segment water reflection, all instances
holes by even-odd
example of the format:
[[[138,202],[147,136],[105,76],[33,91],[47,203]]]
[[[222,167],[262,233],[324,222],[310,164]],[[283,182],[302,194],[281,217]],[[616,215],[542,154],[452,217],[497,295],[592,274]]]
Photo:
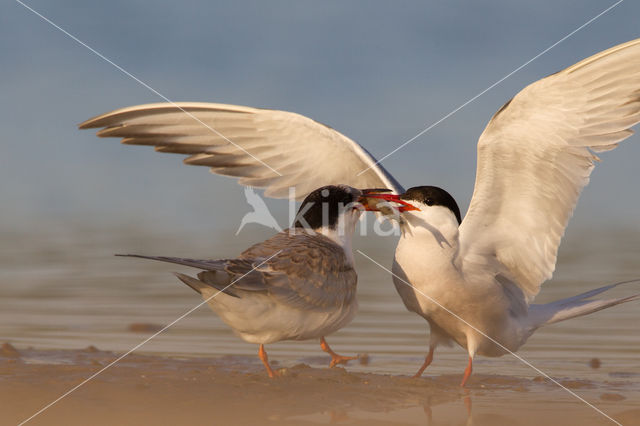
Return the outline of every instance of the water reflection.
[[[0,245],[0,338],[21,347],[54,348],[82,348],[93,344],[104,350],[125,351],[139,343],[146,335],[144,330],[130,330],[131,324],[151,324],[157,328],[169,323],[201,301],[170,274],[174,267],[113,257],[116,252],[214,257],[226,257],[237,254],[250,243],[248,235],[204,237],[195,233],[173,234],[163,230],[136,228],[101,229],[88,227],[35,233],[4,230],[0,235],[4,244]],[[552,376],[603,382],[611,379],[610,374],[618,372],[640,373],[640,334],[637,327],[638,303],[629,303],[590,316],[543,328],[534,335],[519,354]],[[366,354],[370,364],[350,363],[348,371],[403,375],[413,374],[422,362],[427,348],[428,331],[424,320],[406,311],[387,275],[370,262],[358,260],[360,312],[352,324],[330,337],[336,352]],[[543,286],[539,301],[546,302],[620,280],[640,277],[640,232],[631,229],[618,232],[590,230],[583,240],[575,235],[562,244],[555,280]],[[141,348],[145,352],[195,356],[254,355],[255,348],[239,339],[204,306]],[[311,366],[324,367],[327,359],[318,356],[317,341],[307,342],[282,342],[268,347],[270,357],[285,366],[307,361]],[[497,359],[477,358],[476,373],[531,377],[535,372],[509,355]],[[465,351],[455,347],[442,349],[427,371],[429,375],[455,374],[458,381],[466,360]],[[362,238],[355,244],[373,258],[391,261],[394,243],[383,239]],[[620,287],[611,292],[612,297],[632,294],[640,289],[638,285],[632,288]],[[591,368],[590,361],[594,358],[600,359],[600,368]],[[264,235],[253,235],[259,241]]]

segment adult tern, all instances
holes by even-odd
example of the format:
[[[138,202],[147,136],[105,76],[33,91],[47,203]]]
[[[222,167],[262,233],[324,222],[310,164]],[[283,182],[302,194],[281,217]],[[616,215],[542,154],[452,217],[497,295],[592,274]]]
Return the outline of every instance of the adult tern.
[[[469,210],[462,221],[453,197],[436,187],[419,187],[406,191],[363,147],[331,128],[295,113],[221,104],[192,103],[139,105],[114,111],[81,123],[80,128],[103,128],[97,135],[123,137],[123,144],[154,145],[157,151],[187,154],[186,164],[209,166],[214,173],[239,177],[242,184],[265,188],[267,196],[286,197],[293,186],[299,199],[319,184],[342,183],[358,187],[388,187],[419,209],[402,214],[402,234],[394,258],[395,283],[407,308],[426,318],[432,328],[429,353],[418,374],[430,363],[437,344],[455,341],[468,351],[469,362],[461,385],[469,379],[475,354],[494,356],[518,349],[538,327],[600,310],[638,297],[604,300],[588,299],[612,287],[605,287],[545,305],[531,304],[542,283],[551,277],[556,265],[558,246],[583,187],[587,184],[599,152],[609,151],[632,134],[631,127],[640,121],[640,38],[608,49],[530,85],[501,107],[489,122],[478,142],[478,164],[474,191]]]
[[[353,231],[363,208],[359,201],[368,206],[373,205],[386,195],[377,190],[360,190],[343,185],[322,187],[310,193],[301,204],[296,221],[293,226],[260,243],[253,245],[235,259],[203,260],[159,256],[123,255],[173,263],[201,269],[196,278],[176,272],[179,279],[201,295],[215,313],[245,341],[259,344],[259,356],[271,378],[279,374],[270,367],[264,345],[284,340],[302,340],[320,338],[321,348],[331,356],[330,367],[357,358],[338,355],[327,344],[325,337],[348,324],[357,312],[356,288],[357,280],[351,245]]]

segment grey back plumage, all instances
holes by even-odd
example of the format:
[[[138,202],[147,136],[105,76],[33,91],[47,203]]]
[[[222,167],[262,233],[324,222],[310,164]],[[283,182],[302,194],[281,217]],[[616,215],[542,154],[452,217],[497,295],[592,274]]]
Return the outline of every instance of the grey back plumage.
[[[231,281],[245,275],[232,286],[232,292],[242,297],[242,292],[264,292],[285,304],[300,309],[324,310],[349,304],[355,299],[357,275],[352,266],[348,264],[344,251],[341,247],[325,236],[318,234],[313,235],[302,229],[296,228],[286,230],[265,241],[252,246],[243,252],[238,259],[224,260],[224,270]],[[207,270],[198,274],[198,278],[205,283],[216,286],[220,284],[220,271]],[[275,253],[279,253],[257,268],[255,267]]]
[[[349,263],[343,248],[330,239],[318,233],[312,234],[300,228],[285,230],[262,242],[249,247],[237,259],[203,260],[168,257],[133,256],[186,265],[204,270],[197,275],[199,282],[240,298],[257,292],[273,297],[279,302],[300,310],[327,310],[351,304],[355,300],[357,281],[357,274]],[[201,291],[194,284],[195,277],[185,281],[187,277],[178,273],[179,278],[197,291]]]

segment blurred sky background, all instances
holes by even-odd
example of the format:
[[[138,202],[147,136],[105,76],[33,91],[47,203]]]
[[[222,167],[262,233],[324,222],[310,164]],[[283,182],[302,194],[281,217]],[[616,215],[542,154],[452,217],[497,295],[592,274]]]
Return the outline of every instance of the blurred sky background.
[[[218,102],[295,111],[330,125],[363,145],[378,159],[614,3],[600,0],[480,1],[351,1],[347,2],[277,1],[67,1],[26,0],[27,4],[172,100]],[[0,230],[56,228],[63,231],[76,225],[117,226],[121,224],[211,232],[237,229],[241,216],[250,210],[241,187],[231,179],[209,174],[206,168],[182,166],[181,156],[154,153],[151,148],[123,146],[115,139],[98,139],[93,131],[78,131],[76,125],[88,118],[120,107],[163,100],[14,1],[0,5],[0,58],[1,196]],[[382,163],[406,187],[427,183],[448,189],[465,212],[473,190],[477,139],[493,112],[528,84],[602,50],[640,36],[640,3],[627,0],[523,69]],[[640,139],[635,135],[613,152],[605,153],[581,199],[570,227],[580,233],[591,227],[639,227]],[[270,202],[282,226],[287,222],[287,204],[283,200]]]

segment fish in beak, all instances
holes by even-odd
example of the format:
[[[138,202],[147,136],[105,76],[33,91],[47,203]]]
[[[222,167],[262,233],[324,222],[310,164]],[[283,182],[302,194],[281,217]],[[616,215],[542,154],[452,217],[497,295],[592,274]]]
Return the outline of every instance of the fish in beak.
[[[362,204],[367,211],[378,211],[386,215],[396,212],[402,212],[420,209],[401,199],[399,195],[393,194],[392,195],[391,190],[384,188],[373,188],[371,189],[362,189],[362,195],[358,201]]]

